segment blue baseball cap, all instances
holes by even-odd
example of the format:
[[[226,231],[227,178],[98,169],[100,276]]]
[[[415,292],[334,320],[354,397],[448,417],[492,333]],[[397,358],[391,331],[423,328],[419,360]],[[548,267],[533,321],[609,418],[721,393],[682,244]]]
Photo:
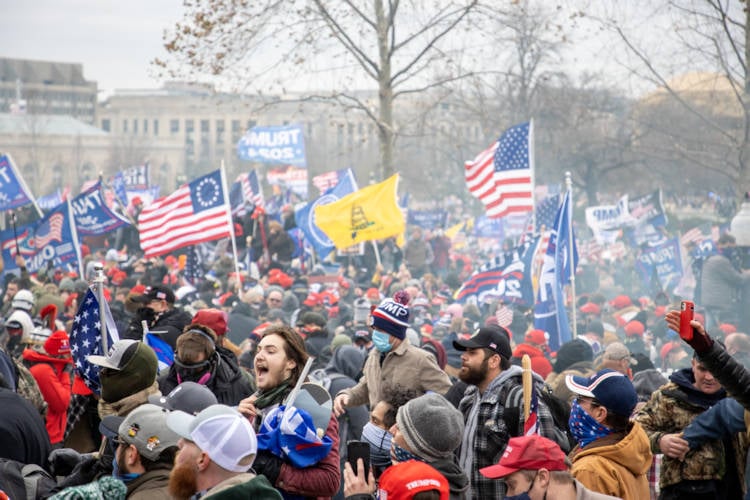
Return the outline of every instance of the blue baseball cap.
[[[618,415],[629,417],[636,405],[638,400],[635,389],[631,381],[622,373],[609,369],[603,369],[591,377],[586,377],[567,375],[565,381],[569,390],[576,394],[593,398],[610,411]]]

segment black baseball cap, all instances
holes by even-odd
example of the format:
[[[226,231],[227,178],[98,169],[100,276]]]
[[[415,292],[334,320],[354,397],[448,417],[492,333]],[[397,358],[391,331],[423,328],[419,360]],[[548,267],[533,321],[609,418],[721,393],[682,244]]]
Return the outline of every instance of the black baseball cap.
[[[170,304],[175,304],[175,294],[170,288],[162,285],[154,285],[146,288],[145,293],[141,296],[133,299],[133,301],[147,304],[154,300],[164,300]]]
[[[501,327],[496,325],[488,325],[477,329],[473,336],[466,340],[453,340],[453,347],[459,351],[465,351],[470,349],[483,348],[490,349],[506,359],[510,359],[512,355],[508,331]]]

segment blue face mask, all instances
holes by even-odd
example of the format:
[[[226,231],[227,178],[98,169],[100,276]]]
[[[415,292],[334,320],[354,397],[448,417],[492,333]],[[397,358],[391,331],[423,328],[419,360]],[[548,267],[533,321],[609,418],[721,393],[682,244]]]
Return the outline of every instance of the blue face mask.
[[[411,460],[416,460],[424,462],[424,460],[418,457],[412,453],[405,449],[399,446],[392,442],[391,450],[392,460],[395,463],[405,462]]]
[[[132,473],[121,473],[117,461],[116,452],[112,462],[113,468],[112,476],[122,481],[127,484],[140,476],[140,474]]]
[[[377,330],[373,330],[372,336],[372,340],[374,345],[379,352],[384,353],[389,352],[392,347],[389,341],[390,339],[390,335],[386,333]]]
[[[377,426],[370,421],[362,428],[361,440],[370,444],[370,458],[372,466],[381,467],[387,467],[391,465],[391,461],[390,452],[392,435],[384,429]]]
[[[581,448],[583,448],[597,439],[607,436],[613,432],[611,429],[601,424],[584,410],[576,398],[573,402],[569,419],[569,427],[572,435]]]

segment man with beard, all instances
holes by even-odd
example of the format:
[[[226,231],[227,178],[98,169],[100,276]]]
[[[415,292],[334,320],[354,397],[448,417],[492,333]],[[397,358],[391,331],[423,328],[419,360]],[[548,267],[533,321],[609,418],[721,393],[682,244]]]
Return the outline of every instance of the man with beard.
[[[113,416],[105,417],[99,426],[102,434],[115,440],[116,446],[112,475],[127,485],[127,500],[171,499],[167,489],[170,471],[175,460],[179,436],[167,427],[166,422],[167,410],[152,404],[144,404],[132,411],[127,417]]]
[[[523,398],[521,380],[522,368],[509,364],[512,354],[508,331],[496,324],[480,328],[469,340],[453,340],[454,348],[463,352],[461,357],[462,365],[458,375],[461,381],[469,385],[459,405],[465,424],[459,455],[459,465],[469,476],[472,498],[504,498],[506,486],[503,482],[491,480],[481,475],[479,470],[498,462],[510,438],[522,435],[524,429]],[[566,438],[555,427],[553,418],[547,406],[540,400],[537,411],[539,434],[559,442],[566,443]],[[515,428],[509,428],[505,413],[516,411],[519,417]],[[534,383],[537,392],[543,382],[539,376],[533,373]]]
[[[234,409],[224,405],[212,405],[194,416],[181,411],[172,411],[166,418],[166,425],[180,437],[177,443],[179,450],[169,478],[169,492],[174,499],[183,500],[197,498],[218,500],[224,498],[248,498],[281,499],[281,495],[272,487],[267,478],[250,472],[257,450],[257,440],[250,422]]]
[[[254,363],[254,368],[258,392],[240,402],[238,410],[255,423],[256,429],[260,428],[263,419],[284,402],[286,398],[295,386],[308,359],[303,340],[300,335],[289,326],[271,326],[266,329],[258,345]],[[332,497],[339,490],[340,478],[338,422],[332,414],[324,434],[332,441],[331,453],[313,465],[303,468],[295,466],[288,460],[280,458],[268,450],[259,450],[254,465],[254,470],[268,478],[269,482],[285,494],[309,497]]]

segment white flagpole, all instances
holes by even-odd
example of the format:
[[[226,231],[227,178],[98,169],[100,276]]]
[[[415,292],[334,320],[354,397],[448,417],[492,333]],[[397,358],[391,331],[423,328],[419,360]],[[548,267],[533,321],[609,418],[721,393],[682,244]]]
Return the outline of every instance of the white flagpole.
[[[242,284],[239,270],[239,266],[237,246],[234,231],[234,227],[231,214],[231,206],[229,200],[229,195],[228,191],[224,165],[224,161],[222,159],[220,170],[223,194],[229,232],[231,240],[235,270],[237,281],[237,290],[238,294],[242,289]]]
[[[529,164],[531,183],[532,205],[532,227],[535,232],[536,224],[536,210],[535,187],[535,156],[534,154],[535,146],[534,123],[533,118],[529,121],[528,144],[528,150]]]
[[[568,225],[566,229],[568,232],[568,255],[570,266],[571,307],[572,335],[573,340],[577,338],[577,318],[576,297],[575,274],[575,269],[574,248],[575,244],[572,230],[573,226],[573,222],[572,175],[568,170],[565,174],[565,180],[568,197],[568,205],[567,209]]]
[[[76,256],[78,264],[79,271],[79,275],[82,279],[86,279],[86,276],[84,276],[84,271],[83,260],[81,252],[80,241],[78,235],[74,217],[72,213],[72,210],[70,198],[66,198],[67,213],[67,217],[71,226],[71,231],[73,239],[74,248],[76,252]]]

